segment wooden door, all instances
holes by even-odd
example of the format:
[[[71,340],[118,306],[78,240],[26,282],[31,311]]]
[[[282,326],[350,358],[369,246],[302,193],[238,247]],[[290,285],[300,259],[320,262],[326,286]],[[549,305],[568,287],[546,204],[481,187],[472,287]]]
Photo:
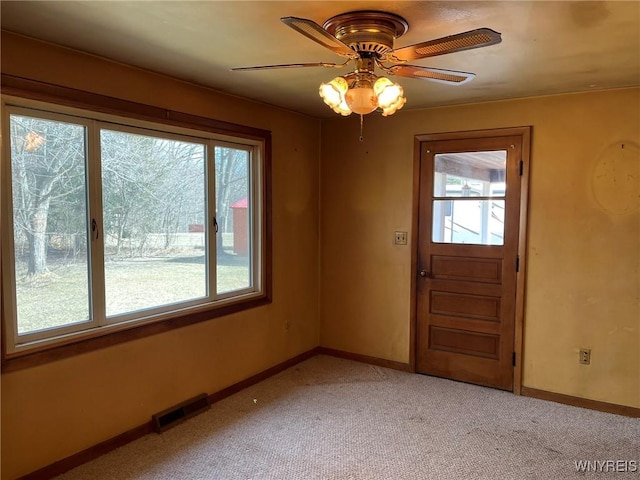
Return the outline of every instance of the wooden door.
[[[420,146],[419,204],[416,357],[417,372],[508,390],[513,390],[515,357],[514,341],[521,191],[523,137],[513,135],[423,141]]]

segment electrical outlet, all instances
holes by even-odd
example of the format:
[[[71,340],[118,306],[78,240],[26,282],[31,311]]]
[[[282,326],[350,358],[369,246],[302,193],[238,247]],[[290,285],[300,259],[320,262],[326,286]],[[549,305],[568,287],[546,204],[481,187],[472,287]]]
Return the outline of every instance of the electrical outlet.
[[[406,245],[407,243],[407,232],[401,231],[396,231],[395,233],[394,240],[394,244],[399,245]]]
[[[579,363],[582,364],[589,365],[590,363],[591,353],[590,349],[580,349],[579,356]]]

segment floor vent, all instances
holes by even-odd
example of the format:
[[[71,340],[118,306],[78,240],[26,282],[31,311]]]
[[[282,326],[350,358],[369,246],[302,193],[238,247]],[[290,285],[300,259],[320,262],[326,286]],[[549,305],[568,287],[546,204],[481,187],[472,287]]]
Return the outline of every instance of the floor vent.
[[[209,402],[207,394],[201,394],[151,416],[154,429],[157,433],[161,433],[187,419],[205,411],[210,408]]]

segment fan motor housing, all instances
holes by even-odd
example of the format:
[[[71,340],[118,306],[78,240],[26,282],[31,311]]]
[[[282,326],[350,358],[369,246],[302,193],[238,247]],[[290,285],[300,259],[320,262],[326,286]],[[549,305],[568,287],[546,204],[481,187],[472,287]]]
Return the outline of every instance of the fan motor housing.
[[[397,15],[378,11],[357,11],[341,14],[330,18],[323,24],[323,28],[338,39],[358,52],[374,54],[381,57],[393,50],[394,39],[403,35],[408,29],[408,24],[405,19]]]

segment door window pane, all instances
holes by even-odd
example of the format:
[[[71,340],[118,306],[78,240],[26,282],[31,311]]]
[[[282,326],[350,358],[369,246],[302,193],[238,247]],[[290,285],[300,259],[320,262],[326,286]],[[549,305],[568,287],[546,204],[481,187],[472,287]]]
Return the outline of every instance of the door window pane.
[[[434,176],[434,197],[504,197],[506,185],[506,151],[482,151],[480,152],[469,152],[436,154],[434,158],[435,163]]]
[[[17,334],[24,334],[55,327],[59,327],[89,320],[89,277],[87,231],[86,150],[84,126],[70,123],[10,114],[10,121],[14,248],[15,259]]]
[[[250,262],[252,247],[252,201],[250,187],[250,152],[246,150],[217,146],[215,150],[216,185],[216,216],[219,230],[217,236],[217,293],[223,293],[252,287]]]
[[[205,202],[205,145],[111,130],[102,129],[100,133],[101,144],[104,241],[105,296],[107,317],[196,299],[207,296],[207,252],[205,238],[207,228]]]
[[[503,150],[493,151],[443,153],[434,155],[434,188],[432,242],[486,245],[504,245],[504,200],[496,200],[506,196],[506,166],[507,152]],[[450,200],[439,200],[445,198],[453,198]]]
[[[450,243],[488,245],[504,245],[504,222],[505,200],[497,200],[451,199],[453,200],[434,200],[433,205],[433,218],[432,241],[438,243]]]

